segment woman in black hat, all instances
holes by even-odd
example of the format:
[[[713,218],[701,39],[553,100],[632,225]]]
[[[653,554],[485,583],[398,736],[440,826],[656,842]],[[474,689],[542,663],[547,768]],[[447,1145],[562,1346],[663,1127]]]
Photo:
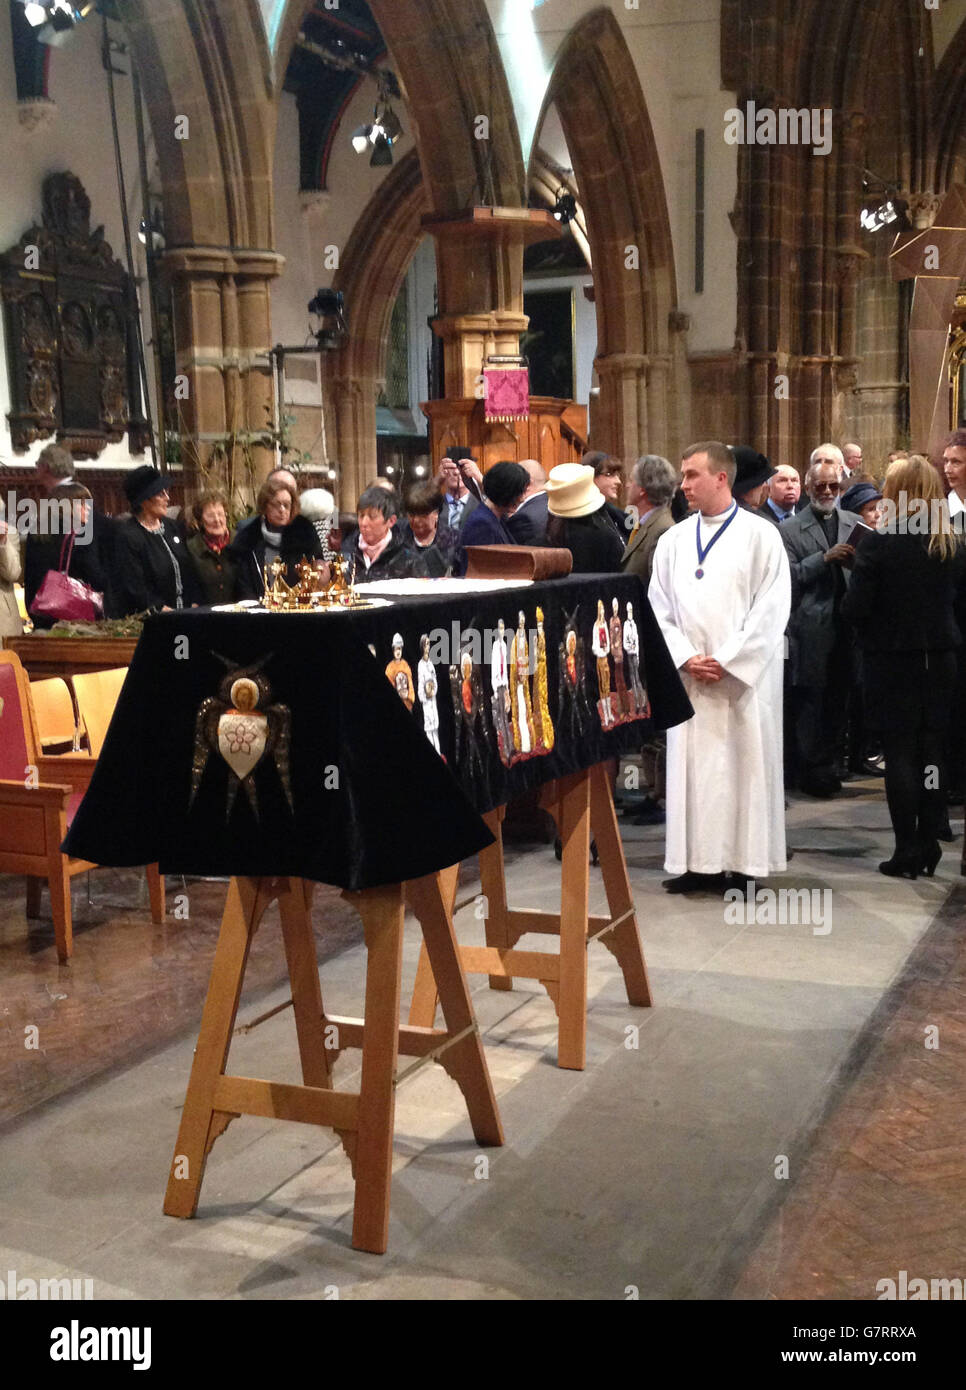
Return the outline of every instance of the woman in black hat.
[[[763,502],[767,483],[777,470],[772,467],[769,459],[749,446],[739,445],[732,448],[736,463],[736,474],[732,492],[739,506],[748,511],[757,512]]]
[[[194,605],[201,601],[200,587],[180,528],[167,517],[169,498],[164,479],[156,468],[146,465],[132,470],[125,479],[124,487],[133,515],[119,525],[116,538],[116,585],[120,612],[124,614],[177,609]]]

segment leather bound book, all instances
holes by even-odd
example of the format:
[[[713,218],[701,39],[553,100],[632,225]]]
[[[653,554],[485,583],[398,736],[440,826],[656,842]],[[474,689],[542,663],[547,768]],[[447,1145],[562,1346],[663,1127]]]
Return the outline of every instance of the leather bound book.
[[[571,573],[573,561],[572,553],[566,548],[533,547],[513,545],[466,546],[467,563],[466,578],[502,578],[540,580],[564,577]]]

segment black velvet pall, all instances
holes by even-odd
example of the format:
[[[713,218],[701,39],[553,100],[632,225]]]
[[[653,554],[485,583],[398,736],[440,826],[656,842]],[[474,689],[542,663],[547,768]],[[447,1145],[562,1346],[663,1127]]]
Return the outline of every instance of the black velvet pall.
[[[63,848],[69,853],[107,866],[157,863],[164,873],[254,876],[291,875],[355,890],[414,878],[462,860],[493,841],[479,814],[533,787],[640,746],[646,738],[691,716],[691,709],[636,577],[581,577],[489,593],[405,599],[384,608],[327,614],[215,613],[205,609],[157,615],[147,620],[89,790],[81,803]],[[401,637],[415,692],[422,634],[494,630],[503,617],[508,646],[522,609],[528,630],[535,628],[538,603],[544,612],[550,714],[557,728],[551,753],[501,759],[492,708],[489,663],[473,671],[476,749],[468,747],[465,722],[455,709],[448,662],[459,668],[459,645],[436,665],[440,755],[426,736],[419,699],[409,710],[386,675],[395,633]],[[258,808],[238,785],[229,811],[230,768],[211,744],[196,796],[190,798],[198,713],[206,699],[216,699],[228,669],[257,665],[271,689],[258,708],[290,730],[291,809],[284,786],[284,761],[268,750],[250,778]],[[609,617],[613,598],[634,604],[651,715],[602,731],[597,704],[598,686],[590,634],[600,597]],[[570,715],[558,722],[558,655],[567,620],[576,609],[587,697],[578,737]],[[455,734],[461,724],[459,757]]]

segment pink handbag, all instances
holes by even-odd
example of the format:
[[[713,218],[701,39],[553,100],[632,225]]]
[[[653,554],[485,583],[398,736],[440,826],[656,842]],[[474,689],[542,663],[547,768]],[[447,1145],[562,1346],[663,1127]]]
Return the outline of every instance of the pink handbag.
[[[64,539],[61,549],[59,568],[46,573],[30,607],[30,615],[58,620],[83,621],[96,621],[104,616],[103,596],[84,581],[71,577],[68,573],[75,537],[72,531]],[[65,562],[64,551],[69,539],[70,547]]]

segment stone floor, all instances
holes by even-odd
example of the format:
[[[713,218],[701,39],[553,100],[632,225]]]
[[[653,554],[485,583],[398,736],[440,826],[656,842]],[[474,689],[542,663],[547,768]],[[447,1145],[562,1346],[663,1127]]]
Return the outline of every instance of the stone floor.
[[[156,929],[136,910],[137,875],[95,875],[94,896],[124,905],[80,914],[75,961],[58,968],[46,926],[26,931],[17,884],[0,880],[0,1097],[10,1118],[0,1133],[0,1267],[28,1277],[86,1276],[98,1298],[424,1298],[875,1298],[875,1283],[903,1269],[923,1277],[962,1275],[952,1256],[964,1248],[961,1056],[964,1044],[963,890],[955,844],[932,880],[892,881],[874,871],[891,844],[880,783],[861,783],[829,803],[793,799],[788,816],[791,871],[772,885],[827,891],[820,920],[798,925],[736,924],[715,898],[671,899],[660,890],[663,830],[625,828],[625,843],[656,1004],[650,1011],[628,1007],[615,960],[598,945],[591,946],[587,1070],[575,1074],[555,1067],[555,1011],[541,987],[524,981],[511,993],[490,992],[481,976],[470,980],[508,1143],[484,1152],[473,1141],[457,1089],[439,1068],[426,1067],[398,1090],[390,1248],[383,1258],[351,1250],[351,1191],[347,1160],[331,1132],[242,1117],[213,1149],[196,1221],[178,1222],[160,1212],[224,885],[188,884],[191,917]],[[337,895],[319,891],[315,918],[326,1003],[334,1013],[360,1012],[364,958],[358,927]],[[236,1072],[298,1080],[293,1023],[287,1010],[235,1040],[231,1062]],[[274,917],[259,931],[240,1017],[243,1022],[283,1001],[280,934]],[[508,853],[510,896],[520,906],[550,906],[558,868],[548,847]],[[404,993],[413,979],[419,938],[414,924],[407,930]],[[336,1067],[336,1084],[353,1086],[359,1054],[348,1053]],[[467,905],[457,919],[461,939],[473,940],[480,927]],[[36,1050],[22,1046],[31,1023],[39,1028]],[[475,884],[466,876],[459,900],[471,904]],[[593,874],[594,908],[604,908],[599,878]],[[938,1048],[923,1046],[931,1026],[938,1027]],[[169,905],[181,885],[169,879]]]

